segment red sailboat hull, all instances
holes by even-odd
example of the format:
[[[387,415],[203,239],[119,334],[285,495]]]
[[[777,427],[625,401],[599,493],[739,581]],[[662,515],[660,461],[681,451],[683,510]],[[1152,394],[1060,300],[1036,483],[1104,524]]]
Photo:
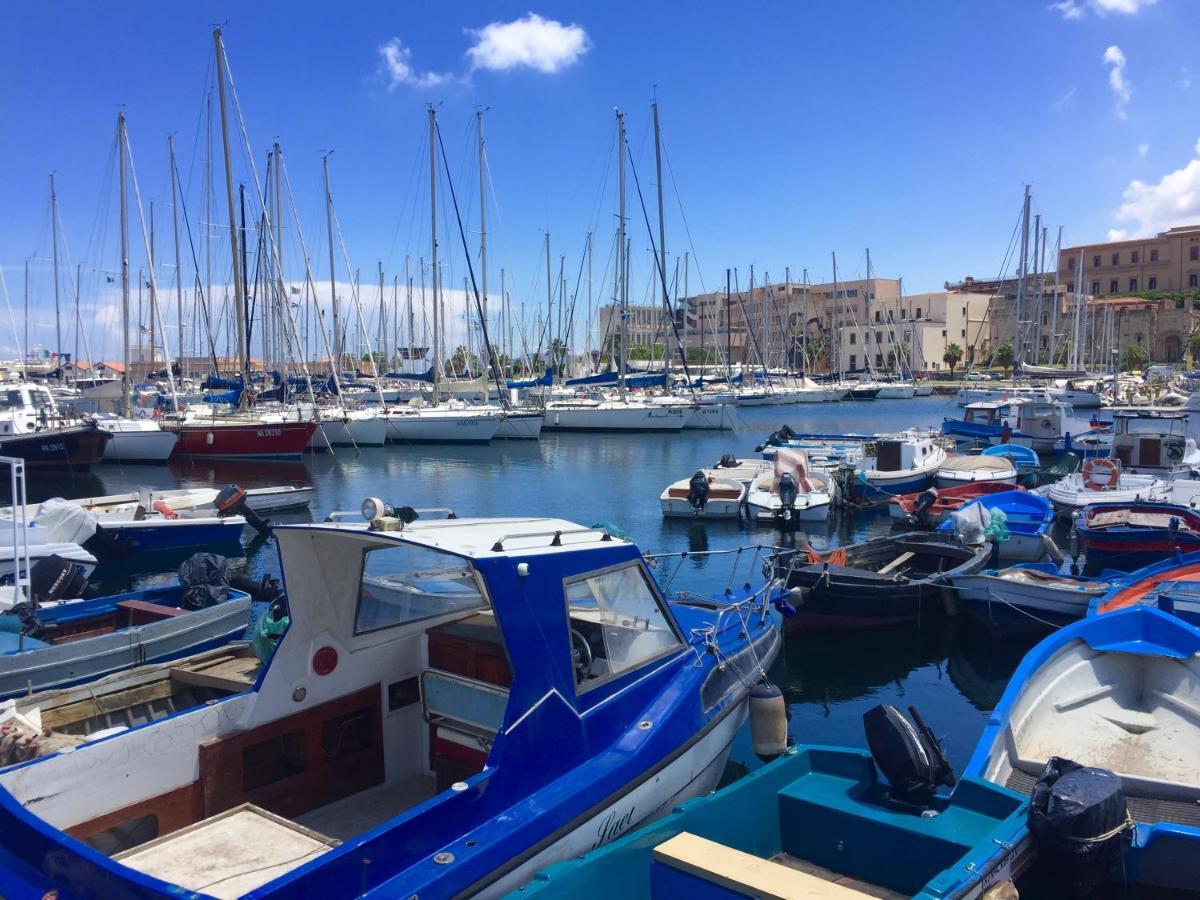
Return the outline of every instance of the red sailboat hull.
[[[306,449],[318,425],[314,422],[218,422],[209,423],[197,422],[183,424],[177,427],[180,438],[171,457],[245,459],[298,459]]]

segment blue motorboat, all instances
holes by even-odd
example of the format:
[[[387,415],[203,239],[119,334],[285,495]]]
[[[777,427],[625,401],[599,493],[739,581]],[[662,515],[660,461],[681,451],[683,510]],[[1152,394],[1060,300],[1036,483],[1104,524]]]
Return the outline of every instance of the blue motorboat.
[[[1200,770],[1200,630],[1161,610],[1137,606],[1084,619],[1046,637],[1026,655],[989,720],[965,772],[968,777],[980,778],[1034,797],[1031,824],[1037,835],[1039,866],[1046,878],[1066,881],[1074,896],[1109,878],[1130,887],[1193,891],[1200,882]]]
[[[1031,562],[1040,559],[1047,551],[1047,542],[1055,517],[1053,505],[1046,499],[1037,494],[1022,490],[1011,490],[982,495],[966,504],[937,526],[939,531],[952,533],[960,531],[964,520],[990,518],[994,510],[1004,513],[1004,528],[1009,536],[997,540],[998,560],[1008,562]],[[980,516],[979,510],[987,510],[987,516]]]
[[[921,803],[900,795],[899,783],[882,777],[870,752],[804,744],[713,795],[688,802],[663,819],[579,859],[560,863],[542,872],[510,898],[590,900],[664,900],[668,898],[823,897],[854,896],[940,898],[979,897],[989,886],[1017,877],[1032,859],[1026,826],[1027,800],[1022,795],[978,778],[964,778],[949,795],[934,795]]]
[[[1036,484],[1026,484],[1027,480],[1036,480],[1036,475],[1041,467],[1039,455],[1030,448],[1010,443],[1000,443],[982,450],[982,455],[1008,458],[1017,469],[1018,483],[1028,487],[1036,486]]]
[[[1187,553],[1200,551],[1200,512],[1188,505],[1146,501],[1091,503],[1075,515],[1075,531],[1086,558],[1087,568],[1108,567],[1130,571]]]
[[[1015,407],[1024,402],[1024,399],[982,400],[965,404],[961,420],[945,416],[941,431],[947,436],[953,438],[957,446],[964,449],[995,444],[1002,444],[1011,433],[1016,423]]]
[[[190,609],[185,603],[186,589],[178,584],[102,597],[34,607],[26,603],[0,614],[0,699],[36,691],[55,689],[88,682],[138,665],[165,661],[220,646],[244,635],[250,623],[251,596],[228,587],[204,606]]]
[[[235,686],[224,694],[169,714],[0,771],[0,883],[7,894],[167,897],[201,895],[218,884],[223,895],[261,898],[495,895],[513,889],[546,865],[596,848],[717,784],[731,745],[747,718],[750,694],[779,650],[768,583],[744,592],[663,596],[637,546],[609,531],[546,518],[446,519],[371,499],[363,507],[370,524],[341,522],[275,528],[291,620],[273,655],[247,684],[192,672],[193,682]],[[156,669],[148,666],[138,676],[150,682]]]

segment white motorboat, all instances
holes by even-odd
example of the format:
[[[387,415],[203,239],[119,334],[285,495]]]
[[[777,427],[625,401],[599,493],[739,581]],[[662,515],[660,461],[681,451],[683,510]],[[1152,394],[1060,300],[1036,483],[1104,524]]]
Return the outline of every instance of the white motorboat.
[[[1200,451],[1194,438],[1188,435],[1189,413],[1180,411],[1172,412],[1145,410],[1121,410],[1114,412],[1114,429],[1112,439],[1112,455],[1121,461],[1122,466],[1135,473],[1168,476],[1185,475],[1200,464]]]
[[[574,400],[570,401],[553,401],[547,404],[543,429],[558,431],[618,431],[641,432],[649,431],[674,432],[682,430],[686,422],[685,407],[678,405],[666,405],[636,401],[604,400]]]
[[[96,557],[77,543],[55,540],[49,529],[38,524],[30,524],[22,529],[21,543],[26,541],[30,568],[49,556],[58,556],[69,562],[81,565],[86,573],[90,573],[98,563]],[[12,579],[16,571],[26,577],[29,572],[24,561],[26,549],[24,543],[14,548],[11,522],[0,522],[0,579]]]
[[[105,462],[150,463],[165,463],[173,452],[179,436],[174,431],[164,431],[153,418],[125,418],[110,414],[98,414],[95,418],[102,429],[111,433],[111,439],[105,447],[102,458]]]
[[[862,457],[856,464],[847,488],[849,496],[857,502],[870,504],[887,502],[893,496],[922,491],[931,484],[937,471],[947,462],[947,453],[928,433],[912,430],[893,435],[882,436],[866,444]]]
[[[946,488],[968,483],[993,482],[1015,485],[1017,481],[1017,470],[1012,461],[1004,456],[972,455],[960,455],[949,457],[937,471],[935,481],[937,488]]]
[[[1060,516],[1069,517],[1091,503],[1112,502],[1164,501],[1170,492],[1170,483],[1150,474],[1135,474],[1123,470],[1119,460],[1109,457],[1100,457],[1086,460],[1081,471],[1069,474],[1057,482],[1038,489],[1040,493],[1052,502]]]
[[[741,517],[748,490],[747,485],[735,478],[713,474],[712,470],[697,470],[690,479],[683,479],[668,486],[660,496],[660,505],[664,517],[737,519]]]
[[[702,471],[720,477],[735,480],[747,486],[759,475],[772,469],[772,463],[762,458],[738,458],[731,454],[726,454],[713,466]]]
[[[518,440],[537,440],[540,436],[543,425],[545,414],[542,410],[523,408],[513,408],[504,411],[501,421],[495,434],[495,439]]]
[[[826,478],[809,471],[808,458],[806,452],[781,448],[776,452],[773,468],[759,475],[751,482],[746,499],[752,518],[758,521],[786,525],[802,522],[822,522],[827,520],[832,500],[831,489]]]
[[[403,407],[387,409],[384,414],[387,422],[387,441],[398,443],[487,443],[496,435],[504,413],[497,407],[480,407],[447,405],[434,407]]]

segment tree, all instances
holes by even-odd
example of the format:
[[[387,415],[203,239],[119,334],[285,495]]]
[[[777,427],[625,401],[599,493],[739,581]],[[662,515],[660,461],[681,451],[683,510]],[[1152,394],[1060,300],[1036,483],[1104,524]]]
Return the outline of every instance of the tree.
[[[962,359],[964,355],[963,349],[957,343],[951,343],[946,348],[944,352],[942,361],[948,365],[950,370],[950,377],[953,378],[954,370],[957,365]]]
[[[1200,332],[1192,335],[1189,341],[1189,350],[1194,366],[1200,362]]]
[[[1015,360],[1014,350],[1012,344],[1008,343],[1004,343],[997,347],[994,354],[994,362],[999,365],[1004,369],[1006,375],[1014,364]]]
[[[1123,365],[1125,370],[1130,371],[1144,369],[1149,361],[1149,354],[1145,347],[1140,344],[1131,344],[1126,349],[1124,355],[1124,361]]]

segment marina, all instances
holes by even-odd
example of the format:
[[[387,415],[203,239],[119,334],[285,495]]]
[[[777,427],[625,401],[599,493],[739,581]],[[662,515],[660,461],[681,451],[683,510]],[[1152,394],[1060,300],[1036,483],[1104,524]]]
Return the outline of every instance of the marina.
[[[532,10],[311,5],[274,11],[197,6],[130,12],[81,6],[59,17],[19,2],[7,46],[15,140],[0,149],[9,176],[0,253],[0,900],[422,900],[531,897],[744,900],[1197,900],[1200,896],[1200,230],[1193,160],[1155,184],[1145,175],[1179,144],[1164,121],[1151,143],[1121,145],[1192,78],[1161,69],[1186,53],[1175,0],[1069,0],[1032,11],[948,6],[936,27],[912,7],[841,8],[576,10],[579,22]],[[981,32],[1018,48],[1005,66],[1069,88],[1041,112],[978,60]],[[815,121],[888,136],[864,141],[810,130]],[[1096,90],[1108,90],[1115,127],[1097,132]],[[1156,27],[1161,58],[1149,61],[1133,29]],[[1043,138],[1021,142],[991,120],[1020,121]],[[922,66],[893,65],[898,34]],[[954,109],[953,125],[930,132],[931,115]]]

